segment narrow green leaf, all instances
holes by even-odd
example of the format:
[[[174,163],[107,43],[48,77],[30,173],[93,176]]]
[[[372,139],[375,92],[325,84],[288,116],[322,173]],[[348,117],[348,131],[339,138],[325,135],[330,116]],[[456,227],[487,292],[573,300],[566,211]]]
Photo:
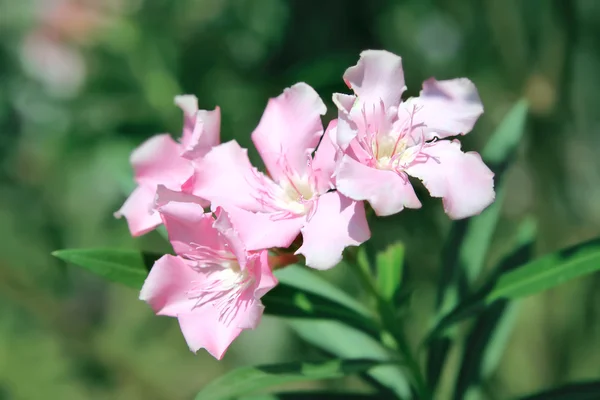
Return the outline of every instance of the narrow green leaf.
[[[569,384],[561,387],[526,396],[519,400],[595,400],[600,399],[600,381],[589,381],[587,382],[581,382]]]
[[[348,308],[353,310],[357,313],[366,316],[370,316],[371,312],[361,303],[331,283],[324,279],[317,273],[307,267],[298,265],[291,265],[276,271],[275,275],[281,284],[285,284],[323,297],[336,302]]]
[[[395,360],[395,354],[382,346],[381,342],[356,329],[335,321],[319,320],[289,319],[288,321],[293,330],[305,341],[335,356],[342,358],[365,358],[386,361]],[[401,367],[396,365],[383,365],[372,369],[367,373],[370,378],[379,385],[382,390],[387,390],[398,398],[403,399],[410,397],[411,392],[408,381]]]
[[[377,286],[379,294],[384,300],[391,301],[395,296],[401,283],[402,274],[405,249],[402,243],[397,243],[390,246],[384,251],[377,253],[376,257],[377,279]]]
[[[379,333],[378,325],[373,320],[362,314],[340,303],[302,289],[280,282],[277,286],[270,291],[261,299],[265,307],[265,313],[276,316],[300,318],[315,319],[324,319],[337,320],[351,326],[363,331],[376,338],[378,337]]]
[[[145,254],[135,250],[121,249],[67,249],[55,251],[51,254],[64,261],[87,269],[92,272],[110,281],[120,283],[135,289],[141,289],[149,270],[148,264],[150,264],[160,256],[158,255]]]
[[[305,392],[287,392],[283,393],[249,396],[245,396],[239,399],[241,400],[390,400],[385,394],[370,394],[347,392],[321,392],[307,391]]]
[[[305,362],[253,367],[245,367],[236,369],[206,385],[196,396],[195,400],[226,400],[284,384],[338,378],[351,374],[366,371],[383,363],[381,361],[373,360],[355,359],[357,360],[333,360],[315,363]]]
[[[482,153],[483,159],[488,163],[497,165],[506,162],[520,142],[522,138],[528,111],[528,104],[525,99],[521,99],[510,109],[487,143]]]
[[[504,273],[496,283],[492,290],[485,298],[488,303],[501,298],[515,299],[528,296],[557,286],[569,280],[600,270],[600,238],[598,238],[539,258],[513,271]]]

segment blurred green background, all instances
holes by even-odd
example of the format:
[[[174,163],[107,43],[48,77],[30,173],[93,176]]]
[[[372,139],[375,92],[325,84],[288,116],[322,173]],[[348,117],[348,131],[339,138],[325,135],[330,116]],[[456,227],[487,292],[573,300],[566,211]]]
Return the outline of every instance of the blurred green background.
[[[330,93],[348,92],[341,78],[345,68],[356,63],[361,49],[383,48],[402,55],[409,95],[417,95],[422,81],[431,76],[441,79],[465,76],[477,83],[486,111],[473,133],[463,139],[463,149],[480,150],[508,109],[521,97],[529,99],[530,111],[525,139],[507,176],[507,195],[487,266],[506,253],[518,223],[530,215],[538,219],[537,255],[598,235],[600,228],[600,2],[596,0],[382,0],[364,1],[320,0],[0,0],[0,399],[188,399],[208,381],[235,366],[295,360],[309,351],[281,321],[266,316],[257,331],[245,332],[219,363],[202,351],[196,356],[189,352],[174,319],[155,317],[134,291],[111,284],[50,257],[50,251],[61,248],[111,246],[166,250],[166,244],[156,232],[135,240],[129,237],[125,221],[112,218],[132,186],[128,156],[132,149],[154,133],[170,132],[178,138],[182,122],[181,111],[172,103],[175,94],[197,94],[201,108],[222,108],[222,141],[234,138],[251,148],[250,136],[268,100],[297,81],[306,81],[321,94],[328,106],[328,119],[336,117]],[[485,387],[489,399],[503,399],[578,379],[597,378],[600,374],[600,276],[595,274],[522,301],[503,357]],[[451,225],[439,202],[422,196],[424,209],[404,212],[386,222],[380,242],[404,241],[408,249],[408,285],[417,292],[407,316],[414,343],[431,324],[442,246]],[[460,350],[454,349],[444,375],[440,398],[450,395],[444,382],[453,376]],[[357,291],[341,267],[325,275]]]

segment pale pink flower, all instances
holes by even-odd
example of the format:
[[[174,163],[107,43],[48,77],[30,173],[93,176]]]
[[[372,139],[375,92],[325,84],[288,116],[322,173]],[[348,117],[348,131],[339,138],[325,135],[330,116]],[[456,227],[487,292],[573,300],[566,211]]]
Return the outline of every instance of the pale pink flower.
[[[260,321],[264,307],[259,299],[277,284],[268,263],[268,251],[248,252],[224,209],[216,208],[216,220],[211,213],[205,213],[201,204],[192,200],[185,202],[170,200],[180,195],[160,186],[159,191],[160,203],[165,203],[158,208],[167,229],[169,237],[177,256],[165,255],[154,264],[141,290],[140,299],[146,301],[158,315],[164,315],[178,318],[181,330],[190,349],[194,352],[204,347],[214,358],[221,359],[231,343],[245,329],[254,329]]]
[[[442,197],[445,211],[451,218],[458,219],[478,214],[494,201],[493,174],[476,152],[462,153],[459,140],[437,140],[470,132],[483,110],[476,87],[466,78],[442,81],[431,79],[425,81],[419,97],[402,101],[401,96],[405,89],[401,58],[386,51],[367,50],[361,53],[359,62],[345,72],[344,79],[355,95],[334,94],[333,99],[339,110],[338,130],[331,132],[332,138],[343,152],[335,173],[337,190],[354,200],[367,200],[379,216],[391,215],[405,208],[421,208],[420,203],[409,180],[409,176],[420,178],[433,197]]]
[[[295,254],[304,254],[308,266],[320,269],[331,268],[341,260],[342,252],[346,246],[357,246],[369,238],[370,234],[365,215],[363,203],[353,201],[333,189],[332,173],[335,167],[334,155],[335,150],[328,135],[324,135],[320,117],[327,109],[316,92],[306,84],[300,83],[287,89],[279,97],[270,99],[258,127],[252,134],[252,139],[265,164],[270,178],[252,167],[247,156],[247,150],[243,149],[234,141],[215,147],[197,164],[195,190],[199,196],[226,208],[237,227],[240,235],[249,250],[277,247],[288,247],[301,232],[304,242]],[[323,135],[323,139],[313,157],[313,153]],[[328,130],[336,126],[333,122]]]
[[[198,110],[197,97],[189,95],[175,97],[175,103],[184,111],[184,124],[182,137],[180,142],[176,142],[169,134],[162,134],[151,137],[132,152],[130,160],[135,172],[135,180],[138,185],[125,202],[119,211],[114,214],[118,217],[124,216],[127,220],[130,231],[133,236],[138,236],[149,232],[161,223],[160,215],[154,211],[154,202],[157,186],[163,185],[172,190],[193,193],[194,162],[204,156],[211,148],[219,143],[220,119],[220,110],[217,106],[214,111]]]

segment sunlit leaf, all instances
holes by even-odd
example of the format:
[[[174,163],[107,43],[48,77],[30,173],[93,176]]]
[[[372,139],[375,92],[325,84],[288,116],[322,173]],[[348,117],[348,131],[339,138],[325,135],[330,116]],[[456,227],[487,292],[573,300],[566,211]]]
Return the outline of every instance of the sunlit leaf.
[[[249,396],[245,396],[239,399],[241,400],[389,400],[388,396],[380,394],[369,394],[346,392],[317,392],[312,391],[308,392],[287,392],[283,393]]]
[[[206,385],[196,396],[196,400],[227,400],[283,384],[339,378],[352,374],[365,371],[382,364],[381,361],[373,360],[357,359],[355,360],[334,360],[313,363],[307,362],[302,362],[252,367],[245,367],[236,369]]]

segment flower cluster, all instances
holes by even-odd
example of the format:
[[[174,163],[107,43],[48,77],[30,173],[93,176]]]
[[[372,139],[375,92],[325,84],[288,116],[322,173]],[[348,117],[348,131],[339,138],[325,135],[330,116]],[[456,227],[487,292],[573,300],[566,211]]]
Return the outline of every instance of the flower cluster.
[[[164,223],[177,256],[166,255],[156,262],[143,287],[140,297],[151,305],[157,314],[177,317],[187,342],[193,352],[205,347],[215,358],[221,358],[230,344],[242,330],[255,327],[262,314],[261,297],[276,285],[268,252],[277,248],[289,248],[305,258],[307,267],[327,269],[337,265],[346,246],[357,246],[369,239],[370,233],[365,212],[365,200],[380,217],[397,213],[404,209],[421,207],[408,176],[420,179],[433,197],[442,197],[445,212],[454,220],[478,214],[494,200],[493,174],[475,152],[462,153],[458,140],[442,140],[469,132],[483,111],[475,86],[467,79],[425,82],[419,97],[401,101],[405,86],[400,57],[385,51],[368,50],[362,53],[356,66],[348,68],[343,77],[353,94],[333,94],[333,100],[338,109],[338,118],[330,122],[325,132],[321,120],[327,108],[314,89],[304,83],[296,84],[269,101],[262,117],[251,138],[266,166],[266,174],[252,167],[245,150],[235,141],[219,144],[220,110],[199,110],[194,96],[179,96],[174,100],[184,111],[184,130],[179,143],[166,134],[153,137],[133,152],[131,159],[138,186],[115,215],[126,217],[132,235],[141,235]]]

